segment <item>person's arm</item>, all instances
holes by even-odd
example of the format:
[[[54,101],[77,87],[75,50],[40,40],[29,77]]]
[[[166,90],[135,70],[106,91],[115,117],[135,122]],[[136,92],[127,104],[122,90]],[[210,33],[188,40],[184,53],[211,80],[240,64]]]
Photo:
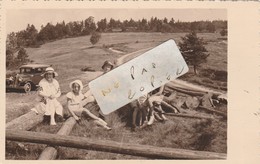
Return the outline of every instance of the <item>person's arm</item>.
[[[96,102],[96,101],[93,95],[91,94],[84,94],[84,97],[82,101],[83,104],[87,104],[91,102]]]
[[[39,95],[46,98],[50,97],[50,95],[46,93],[46,91],[45,86],[43,82],[40,82],[39,84],[38,95]]]
[[[157,93],[156,93],[152,95],[157,96],[162,95],[163,91],[164,91],[164,87],[166,86],[162,85]]]
[[[213,102],[212,97],[209,97],[209,101],[210,101],[212,107],[214,108],[215,106]]]
[[[61,92],[59,84],[55,79],[54,84],[55,82],[55,87],[57,91],[55,95],[52,95],[56,98],[57,98],[61,96]]]
[[[68,108],[69,111],[75,120],[79,120],[79,117],[75,114],[71,108],[71,99],[69,98],[67,98]]]

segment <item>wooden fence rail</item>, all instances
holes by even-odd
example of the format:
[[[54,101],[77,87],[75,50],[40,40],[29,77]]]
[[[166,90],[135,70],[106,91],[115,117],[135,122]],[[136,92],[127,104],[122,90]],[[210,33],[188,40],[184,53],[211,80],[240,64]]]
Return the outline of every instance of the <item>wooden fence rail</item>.
[[[201,151],[197,151],[181,149],[158,147],[143,145],[136,145],[111,141],[99,140],[95,140],[89,139],[82,137],[68,136],[53,134],[40,133],[24,131],[13,130],[7,129],[6,132],[6,140],[11,140],[15,141],[37,143],[42,144],[46,144],[54,146],[62,146],[67,147],[84,149],[116,153],[146,157],[160,159],[226,159],[226,154],[220,153],[209,152]]]

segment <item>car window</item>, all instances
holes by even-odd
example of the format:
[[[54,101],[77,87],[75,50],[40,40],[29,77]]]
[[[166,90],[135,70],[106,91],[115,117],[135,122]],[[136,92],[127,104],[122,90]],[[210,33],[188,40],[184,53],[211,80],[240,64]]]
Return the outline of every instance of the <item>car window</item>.
[[[36,68],[35,71],[35,73],[42,73],[43,72],[43,68]]]
[[[20,71],[20,73],[32,73],[32,69],[30,68],[21,68]]]

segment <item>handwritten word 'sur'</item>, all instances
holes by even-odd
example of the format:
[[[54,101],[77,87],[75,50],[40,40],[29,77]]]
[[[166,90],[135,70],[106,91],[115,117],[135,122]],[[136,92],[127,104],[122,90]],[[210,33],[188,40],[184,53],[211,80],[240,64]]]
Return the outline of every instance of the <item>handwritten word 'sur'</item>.
[[[109,72],[90,82],[89,85],[91,91],[96,99],[99,106],[104,114],[108,114],[136,99],[143,95],[148,93],[153,90],[182,75],[188,72],[188,67],[179,50],[174,40],[169,40],[137,57],[131,60]]]

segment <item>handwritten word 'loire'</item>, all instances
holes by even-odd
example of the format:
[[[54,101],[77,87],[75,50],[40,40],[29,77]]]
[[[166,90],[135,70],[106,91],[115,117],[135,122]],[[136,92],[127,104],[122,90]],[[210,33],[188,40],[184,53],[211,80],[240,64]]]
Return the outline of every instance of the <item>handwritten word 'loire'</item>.
[[[133,59],[105,74],[90,82],[89,85],[90,89],[102,111],[104,114],[108,114],[114,111],[136,99],[143,95],[148,93],[153,90],[182,75],[188,72],[188,67],[179,50],[174,40],[169,40]]]

